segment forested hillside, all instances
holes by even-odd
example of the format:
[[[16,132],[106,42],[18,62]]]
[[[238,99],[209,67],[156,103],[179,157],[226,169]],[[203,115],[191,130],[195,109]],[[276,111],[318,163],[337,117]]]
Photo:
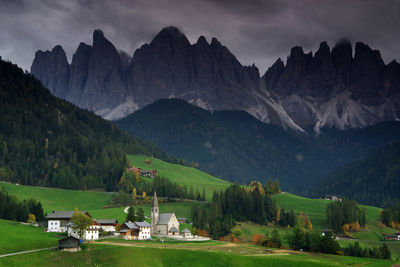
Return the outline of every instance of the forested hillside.
[[[284,190],[299,193],[303,193],[320,180],[338,168],[354,160],[360,159],[369,153],[391,142],[400,141],[400,122],[387,122],[357,130],[351,130],[343,131],[332,128],[323,128],[318,136],[312,132],[301,134],[272,125],[263,123],[244,111],[217,111],[211,112],[189,104],[184,101],[176,99],[163,99],[152,104],[115,123],[135,136],[145,138],[154,143],[170,154],[199,164],[199,169],[228,180],[243,183],[247,183],[255,179],[264,182],[270,177],[279,180]]]
[[[386,207],[392,205],[400,201],[400,142],[392,145],[389,145],[370,154],[364,159],[349,164],[330,175],[318,186],[312,190],[315,196],[323,194],[337,194],[348,198],[357,200],[359,203]]]
[[[42,86],[40,82],[11,63],[0,60],[0,180],[10,181],[23,184],[57,187],[72,189],[103,188],[107,190],[114,190],[120,178],[128,163],[126,153],[134,154],[138,153],[152,155],[164,160],[171,161],[169,156],[151,144],[133,137],[117,128],[111,123],[87,111],[81,109],[65,101],[52,96],[48,90]]]

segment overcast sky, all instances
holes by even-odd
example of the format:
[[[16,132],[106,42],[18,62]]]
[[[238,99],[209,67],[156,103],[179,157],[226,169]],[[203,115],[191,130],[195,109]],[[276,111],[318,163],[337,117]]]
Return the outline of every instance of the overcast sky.
[[[209,40],[214,36],[230,49],[244,65],[255,63],[262,73],[280,56],[284,61],[293,45],[301,45],[305,51],[315,51],[321,41],[327,40],[331,48],[339,39],[346,38],[352,41],[363,41],[375,49],[380,50],[386,63],[394,59],[400,59],[400,1],[390,0],[279,0],[170,0],[92,0],[0,0],[0,56],[18,64],[23,68],[29,70],[36,50],[49,50],[59,43],[66,51],[69,61],[81,41],[91,44],[93,29],[102,29],[106,37],[117,47],[133,55],[134,50],[144,43],[150,42],[154,35],[164,27],[174,25],[181,29],[193,44],[201,34]]]

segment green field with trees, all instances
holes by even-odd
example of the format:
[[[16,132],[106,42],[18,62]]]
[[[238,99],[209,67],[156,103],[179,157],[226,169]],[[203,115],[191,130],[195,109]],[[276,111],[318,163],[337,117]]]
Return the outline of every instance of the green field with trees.
[[[170,181],[175,182],[182,186],[186,186],[189,190],[192,186],[194,190],[198,189],[201,193],[204,188],[206,192],[206,198],[211,199],[213,191],[220,191],[228,187],[231,183],[227,181],[223,180],[201,171],[195,168],[167,162],[163,161],[159,159],[143,155],[128,155],[128,159],[133,166],[144,170],[155,169],[158,171],[160,176],[167,177]],[[150,159],[150,164],[145,162],[146,159]]]

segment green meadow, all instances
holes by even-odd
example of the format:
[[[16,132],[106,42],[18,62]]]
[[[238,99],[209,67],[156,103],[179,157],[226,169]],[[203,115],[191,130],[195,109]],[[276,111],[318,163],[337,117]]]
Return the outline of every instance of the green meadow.
[[[369,266],[390,266],[395,262],[389,261],[328,255],[312,254],[291,254],[285,253],[268,255],[264,254],[254,255],[243,255],[204,249],[195,250],[189,249],[176,249],[169,246],[165,248],[134,247],[114,245],[88,244],[83,251],[73,253],[54,251],[43,251],[15,256],[0,258],[0,266],[54,266],[58,267],[69,266],[73,266],[77,267],[82,266],[142,266],[144,267],[149,266],[153,267],[164,266],[192,266],[190,267],[205,266],[209,267],[218,266],[280,266],[284,267],[289,266]]]
[[[156,169],[160,175],[169,178],[173,182],[175,182],[183,186],[186,185],[189,190],[192,185],[195,190],[199,189],[201,193],[204,188],[206,191],[206,195],[207,199],[210,199],[214,190],[218,191],[226,188],[232,183],[218,178],[192,167],[189,167],[177,164],[172,164],[155,158],[151,158],[147,156],[139,155],[128,155],[128,158],[134,167],[138,167],[144,169]],[[145,160],[149,158],[151,160],[151,164],[146,164]]]
[[[29,250],[52,247],[56,247],[57,245],[58,238],[56,233],[45,233],[43,228],[40,228],[29,225],[24,225],[17,222],[9,221],[0,219],[0,255],[10,253]]]

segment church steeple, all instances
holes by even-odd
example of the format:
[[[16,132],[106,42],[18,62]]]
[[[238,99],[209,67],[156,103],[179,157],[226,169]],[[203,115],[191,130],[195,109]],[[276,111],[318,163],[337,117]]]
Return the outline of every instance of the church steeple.
[[[153,201],[152,202],[152,206],[153,208],[157,207],[158,208],[159,207],[158,203],[157,194],[156,196],[156,191],[154,191]]]
[[[159,208],[157,196],[155,191],[154,193],[151,210],[151,231],[152,235],[154,233],[158,222],[159,216]]]

